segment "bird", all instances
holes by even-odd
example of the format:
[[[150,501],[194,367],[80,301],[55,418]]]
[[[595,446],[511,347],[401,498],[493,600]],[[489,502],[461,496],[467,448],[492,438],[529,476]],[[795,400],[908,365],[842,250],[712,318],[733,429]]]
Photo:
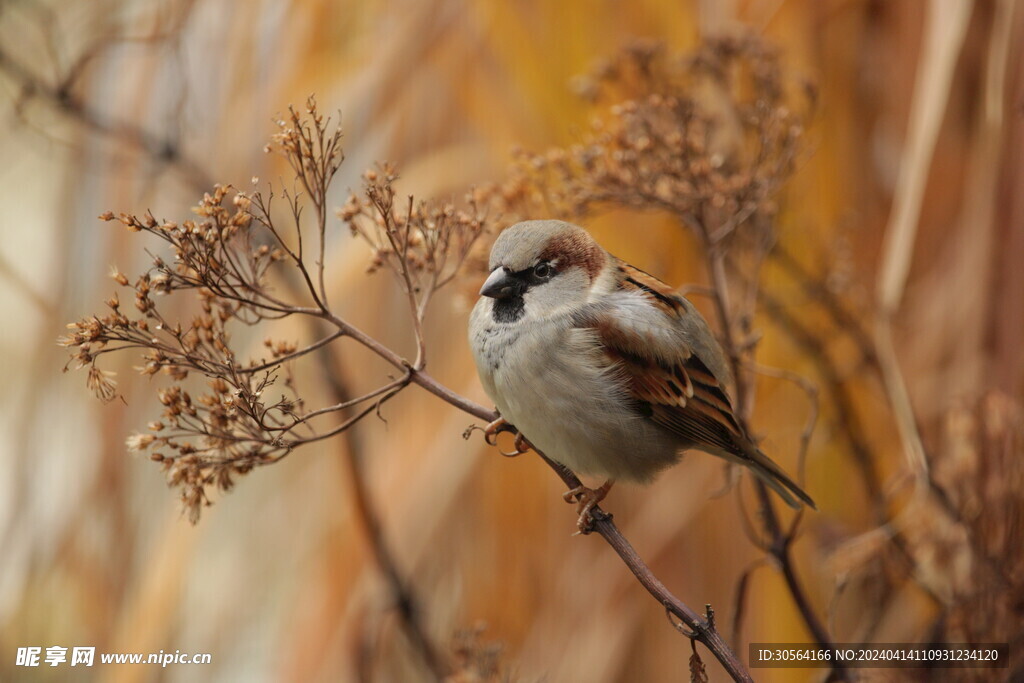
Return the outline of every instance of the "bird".
[[[577,501],[579,532],[588,533],[592,527],[591,511],[617,481],[648,484],[663,470],[679,462],[684,451],[699,450],[746,467],[792,508],[817,507],[811,497],[752,441],[738,419],[728,390],[732,381],[726,357],[709,326],[693,304],[662,281],[605,251],[584,228],[560,220],[527,220],[501,231],[490,251],[487,277],[469,319],[469,340],[481,382],[500,415],[484,432],[491,445],[500,431],[517,431],[514,456],[532,447],[578,474],[603,478],[606,482],[595,490],[581,485],[565,493],[566,502]]]

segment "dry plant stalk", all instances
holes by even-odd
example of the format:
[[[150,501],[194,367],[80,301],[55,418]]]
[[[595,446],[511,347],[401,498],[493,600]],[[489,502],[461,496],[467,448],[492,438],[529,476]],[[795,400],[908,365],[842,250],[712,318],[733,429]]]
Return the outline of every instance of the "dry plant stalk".
[[[457,210],[452,204],[436,205],[423,202],[416,203],[410,195],[405,207],[396,206],[394,184],[398,176],[393,166],[387,164],[365,173],[364,196],[352,194],[337,214],[355,236],[362,238],[373,249],[373,258],[367,272],[372,273],[383,267],[388,268],[401,283],[407,296],[417,341],[417,356],[411,367],[415,370],[423,369],[425,362],[422,328],[427,308],[434,294],[455,278],[487,221],[487,197],[479,193],[472,193],[465,198],[470,212]]]
[[[661,43],[637,42],[578,82],[579,93],[599,109],[577,144],[540,154],[520,153],[518,168],[504,193],[512,207],[523,200],[532,211],[539,202],[556,214],[579,217],[609,206],[667,210],[686,219],[691,228],[708,228],[708,238],[717,244],[756,215],[774,216],[774,195],[791,171],[804,123],[804,115],[791,109],[775,51],[759,38],[751,35],[707,41],[693,56],[670,55]]]
[[[133,281],[115,269],[111,277],[132,295],[133,307],[122,306],[117,292],[106,302],[109,312],[72,323],[60,343],[73,349],[71,360],[87,370],[87,384],[102,401],[118,396],[114,379],[96,363],[107,353],[133,349],[142,353],[141,375],[167,375],[172,383],[157,390],[163,410],[160,418],[126,440],[130,451],[145,451],[164,468],[170,485],[178,487],[190,521],[197,522],[202,506],[210,504],[207,488],[231,489],[235,477],[280,460],[299,446],[334,436],[369,414],[409,384],[412,374],[423,367],[425,355],[421,323],[431,296],[453,278],[471,245],[485,229],[485,217],[472,197],[466,209],[421,203],[400,216],[393,210],[395,171],[366,174],[365,198],[353,197],[343,211],[351,230],[378,246],[377,257],[397,273],[408,292],[418,352],[403,374],[364,393],[332,405],[308,408],[295,384],[291,363],[344,336],[366,343],[370,338],[331,312],[324,280],[327,231],[327,190],[342,161],[341,130],[320,113],[311,97],[302,113],[291,108],[266,150],[280,152],[292,169],[301,192],[281,191],[287,209],[285,221],[276,217],[274,192],[241,192],[220,184],[192,209],[198,218],[178,222],[106,212],[100,219],[120,222],[130,231],[147,233],[164,242],[170,254],[153,256],[151,268]],[[333,331],[305,345],[267,338],[262,357],[241,357],[232,343],[232,329],[252,327],[293,316],[309,316],[327,321]],[[160,297],[193,292],[199,309],[189,321],[171,320],[163,312]],[[299,301],[284,296],[273,285],[274,279],[296,276],[304,283]],[[303,214],[306,207],[312,208],[315,239],[311,247]],[[185,384],[192,372],[206,378],[205,388],[189,390]],[[355,412],[336,425],[329,419],[353,408]]]
[[[1021,646],[1024,642],[1024,555],[1019,551],[1024,543],[1024,499],[1020,495],[1024,482],[1024,407],[1009,395],[993,391],[949,410],[930,436],[936,445],[930,451],[930,497],[913,499],[905,513],[906,537],[917,580],[929,588],[939,606],[927,637],[933,642],[1008,642],[1010,676],[1015,678],[1024,666]],[[949,669],[945,678],[952,681],[981,680],[986,672],[968,669]]]
[[[1024,409],[1018,401],[999,391],[949,411],[940,433],[941,443],[932,462],[935,472],[931,483],[935,504],[946,514],[936,514],[927,508],[920,511],[918,532],[911,535],[918,566],[933,581],[941,582],[940,594],[945,598],[943,614],[934,624],[938,639],[954,642],[1009,642],[1011,671],[1019,673],[1024,665],[1021,647],[1024,642],[1024,555],[1019,551],[1024,545],[1024,469]],[[959,680],[971,680],[973,671],[957,671]],[[949,571],[949,557],[956,558],[956,571]]]

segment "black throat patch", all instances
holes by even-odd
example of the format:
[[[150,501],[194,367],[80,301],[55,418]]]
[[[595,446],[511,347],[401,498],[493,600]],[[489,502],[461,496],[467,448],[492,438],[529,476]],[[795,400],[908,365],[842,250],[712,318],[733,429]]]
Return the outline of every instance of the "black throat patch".
[[[492,309],[492,316],[494,321],[500,323],[511,323],[520,319],[525,314],[525,304],[523,296],[512,296],[505,298],[495,300]]]

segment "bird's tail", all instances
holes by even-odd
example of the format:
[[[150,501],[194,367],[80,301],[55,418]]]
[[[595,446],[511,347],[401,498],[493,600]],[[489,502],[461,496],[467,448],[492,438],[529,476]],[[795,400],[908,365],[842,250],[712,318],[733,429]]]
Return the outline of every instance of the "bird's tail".
[[[791,507],[798,510],[805,504],[816,510],[817,506],[812,498],[795,483],[779,466],[760,450],[752,445],[745,454],[744,463],[753,473],[775,492]]]

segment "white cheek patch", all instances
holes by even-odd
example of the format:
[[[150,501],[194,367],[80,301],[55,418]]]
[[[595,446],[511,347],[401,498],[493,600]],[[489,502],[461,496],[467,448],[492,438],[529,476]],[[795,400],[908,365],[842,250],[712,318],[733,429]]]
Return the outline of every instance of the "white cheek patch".
[[[545,282],[530,286],[524,294],[526,313],[526,318],[548,318],[554,315],[560,314],[569,309],[576,308],[587,301],[589,284],[587,275],[578,268],[570,268]]]

